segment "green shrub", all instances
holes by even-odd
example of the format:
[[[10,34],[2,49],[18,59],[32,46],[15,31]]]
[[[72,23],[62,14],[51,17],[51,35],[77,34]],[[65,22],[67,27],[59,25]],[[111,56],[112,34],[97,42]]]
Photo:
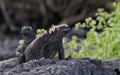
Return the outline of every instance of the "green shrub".
[[[36,37],[37,37],[42,33],[46,31],[45,29],[37,29],[36,33]]]
[[[76,54],[76,52],[74,52],[74,50],[69,54],[71,54],[76,57],[85,57],[98,58],[104,60],[108,60],[120,58],[120,3],[116,5],[116,9],[111,13],[108,13],[103,10],[104,9],[99,9],[97,14],[96,12],[96,19],[88,18],[84,21],[86,22],[80,23],[80,22],[76,24],[76,29],[80,28],[81,27],[85,28],[83,27],[91,28],[87,34],[87,38],[80,43],[76,41],[72,47],[72,44],[74,43],[71,42],[68,48],[72,49],[71,47],[75,48],[73,46],[75,45],[79,45],[79,43],[81,47],[82,45],[82,49]],[[96,31],[96,30],[100,30],[103,31],[99,33],[97,32]],[[72,41],[74,41],[73,39]],[[66,46],[65,44],[64,46]]]

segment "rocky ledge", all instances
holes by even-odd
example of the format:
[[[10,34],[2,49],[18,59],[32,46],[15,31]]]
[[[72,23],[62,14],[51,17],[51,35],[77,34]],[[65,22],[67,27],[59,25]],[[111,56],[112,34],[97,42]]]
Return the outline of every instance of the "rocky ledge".
[[[28,62],[18,65],[17,66],[15,62],[16,58],[10,60],[9,61],[13,61],[14,62],[8,63],[10,64],[4,62],[8,62],[8,61],[0,62],[0,75],[120,75],[119,71],[120,65],[119,67],[120,63],[120,60],[116,60],[104,62],[100,61],[102,60],[97,59],[83,58],[67,60],[51,59],[46,59],[32,60]]]

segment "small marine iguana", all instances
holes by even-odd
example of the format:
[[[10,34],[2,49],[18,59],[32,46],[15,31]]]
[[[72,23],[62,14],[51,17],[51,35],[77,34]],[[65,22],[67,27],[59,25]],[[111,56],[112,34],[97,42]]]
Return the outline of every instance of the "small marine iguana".
[[[26,61],[33,60],[33,59],[48,58],[54,58],[54,57],[57,53],[58,51],[58,56],[60,60],[64,59],[64,50],[62,42],[63,37],[70,31],[70,27],[66,24],[62,24],[60,25],[56,25],[58,26],[53,25],[49,30],[40,35],[34,40],[30,43],[30,45],[26,48],[25,53],[25,57]]]
[[[22,47],[16,49],[16,55],[18,58],[18,64],[20,64],[24,62],[26,62],[25,59],[24,50],[25,52],[25,50],[28,46],[35,38],[35,33],[31,26],[23,26],[21,30],[21,32],[24,42]]]

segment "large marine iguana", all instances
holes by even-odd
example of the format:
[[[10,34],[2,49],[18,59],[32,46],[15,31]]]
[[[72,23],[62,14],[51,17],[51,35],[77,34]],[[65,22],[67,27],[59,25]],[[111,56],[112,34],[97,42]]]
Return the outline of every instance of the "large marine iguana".
[[[24,50],[25,52],[25,50],[28,46],[35,38],[35,33],[31,26],[24,26],[21,28],[21,32],[24,42],[22,46],[22,47],[17,48],[16,50],[16,54],[18,58],[18,64],[20,64],[24,62],[26,62],[25,59]]]
[[[70,31],[70,27],[66,24],[62,24],[60,25],[56,25],[58,26],[53,25],[49,30],[40,35],[34,40],[30,43],[30,45],[26,48],[25,53],[25,57],[26,61],[32,60],[34,59],[38,59],[43,57],[46,58],[54,58],[54,57],[58,51],[58,56],[60,60],[64,59],[64,50],[62,42],[63,37]]]

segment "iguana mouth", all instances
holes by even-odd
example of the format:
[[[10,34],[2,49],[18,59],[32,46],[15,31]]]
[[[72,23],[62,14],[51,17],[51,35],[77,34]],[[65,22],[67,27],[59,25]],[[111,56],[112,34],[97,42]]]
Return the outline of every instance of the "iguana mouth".
[[[61,30],[61,31],[66,33],[70,31],[70,27],[66,27]]]
[[[30,33],[26,31],[27,32],[20,33],[24,36],[27,37],[31,36],[31,33]]]
[[[20,33],[25,34],[31,34],[29,32],[31,31],[25,31]]]

